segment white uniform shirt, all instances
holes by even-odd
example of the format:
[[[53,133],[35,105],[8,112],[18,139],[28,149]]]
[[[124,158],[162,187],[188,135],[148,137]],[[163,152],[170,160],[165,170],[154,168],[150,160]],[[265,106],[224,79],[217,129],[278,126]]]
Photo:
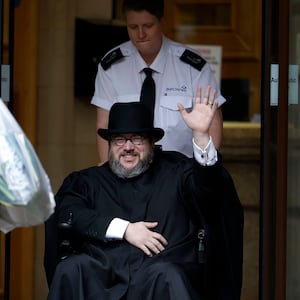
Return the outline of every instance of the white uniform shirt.
[[[220,106],[226,101],[221,95],[213,73],[208,63],[204,65],[201,72],[189,64],[180,60],[180,57],[187,48],[185,45],[172,41],[164,36],[162,46],[160,51],[153,63],[149,67],[154,70],[153,75],[156,87],[155,113],[154,126],[161,128],[165,131],[164,138],[158,142],[162,146],[163,150],[173,150],[178,151],[190,157],[193,155],[193,148],[191,143],[192,135],[192,131],[188,128],[183,120],[177,107],[177,103],[181,103],[188,111],[192,108],[196,93],[197,87],[201,85],[203,94],[208,85],[217,90],[216,99]],[[109,111],[111,107],[115,102],[126,102],[139,101],[141,88],[145,76],[143,69],[148,67],[132,43],[129,41],[119,46],[124,57],[114,63],[105,71],[99,63],[98,70],[95,82],[95,93],[90,103]]]

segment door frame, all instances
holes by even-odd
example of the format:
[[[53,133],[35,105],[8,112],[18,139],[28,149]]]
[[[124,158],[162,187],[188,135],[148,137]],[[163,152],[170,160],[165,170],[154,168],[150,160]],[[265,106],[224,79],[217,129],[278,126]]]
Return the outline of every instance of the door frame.
[[[281,300],[286,300],[286,245],[287,237],[286,233],[287,223],[287,158],[288,136],[288,79],[289,57],[289,1],[283,0],[265,0],[263,3],[263,15],[262,42],[263,46],[262,57],[262,105],[261,109],[262,113],[261,148],[262,157],[261,174],[261,193],[260,260],[260,300],[266,300],[272,299]],[[274,78],[271,75],[271,64],[278,64],[279,68],[278,77],[278,95],[278,106],[270,106],[270,92],[271,82]]]

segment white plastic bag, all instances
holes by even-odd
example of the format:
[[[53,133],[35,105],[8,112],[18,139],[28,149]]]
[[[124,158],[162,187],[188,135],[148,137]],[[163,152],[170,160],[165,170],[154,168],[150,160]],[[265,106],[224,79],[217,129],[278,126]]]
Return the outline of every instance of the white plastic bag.
[[[49,179],[40,162],[30,142],[15,119],[1,99],[0,100],[0,231],[6,233],[17,227],[25,227],[38,225],[47,220],[50,215],[54,212],[55,203],[54,196],[49,181]]]

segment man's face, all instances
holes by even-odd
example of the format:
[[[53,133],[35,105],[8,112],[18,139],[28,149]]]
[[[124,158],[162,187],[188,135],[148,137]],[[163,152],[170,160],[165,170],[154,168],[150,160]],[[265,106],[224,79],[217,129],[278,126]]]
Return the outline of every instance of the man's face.
[[[115,173],[120,177],[128,178],[136,176],[148,169],[150,163],[151,163],[153,155],[153,144],[145,135],[133,134],[120,134],[112,137],[110,144],[109,155],[109,161],[111,169]]]
[[[132,42],[145,60],[147,62],[154,59],[158,53],[161,47],[162,41],[162,31],[163,23],[162,19],[160,20],[155,16],[144,10],[142,11],[135,11],[131,10],[126,12],[126,20],[129,37]]]

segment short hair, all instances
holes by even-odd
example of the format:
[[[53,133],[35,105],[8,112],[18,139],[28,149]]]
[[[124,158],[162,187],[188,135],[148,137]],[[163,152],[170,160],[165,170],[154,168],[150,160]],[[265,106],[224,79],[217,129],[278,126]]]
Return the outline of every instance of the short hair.
[[[144,10],[155,16],[159,19],[161,19],[164,15],[164,0],[124,0],[122,8],[123,14],[126,14],[126,12],[131,10],[136,11],[140,11]]]

